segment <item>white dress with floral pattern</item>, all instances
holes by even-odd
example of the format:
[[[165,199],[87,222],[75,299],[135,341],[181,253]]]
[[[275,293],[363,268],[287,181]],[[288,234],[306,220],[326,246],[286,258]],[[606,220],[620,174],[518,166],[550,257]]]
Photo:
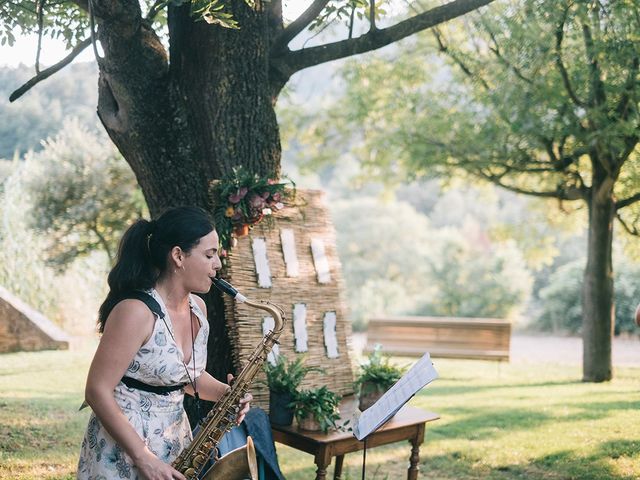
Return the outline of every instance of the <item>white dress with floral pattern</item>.
[[[178,390],[165,395],[161,395],[127,387],[121,382],[115,387],[114,396],[123,413],[151,451],[166,463],[171,463],[190,442],[192,438],[191,430],[183,405],[184,390]],[[165,315],[164,321],[157,317],[150,339],[139,349],[127,370],[125,375],[150,385],[159,386],[168,386],[190,382],[183,361],[183,354],[174,340],[171,321],[163,301],[155,290],[148,291],[160,305]],[[77,475],[78,480],[138,479],[139,475],[131,459],[105,429],[99,419],[92,412],[82,444]],[[192,296],[189,307],[199,320],[201,326],[195,338],[193,356],[188,365],[189,375],[197,378],[205,368],[207,342],[209,327],[207,320]]]

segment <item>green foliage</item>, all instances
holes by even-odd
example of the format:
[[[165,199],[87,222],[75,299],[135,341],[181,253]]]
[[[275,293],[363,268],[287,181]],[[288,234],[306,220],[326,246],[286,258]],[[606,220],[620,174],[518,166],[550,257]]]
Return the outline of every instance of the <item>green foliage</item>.
[[[331,428],[333,429],[338,428],[336,422],[340,419],[338,407],[341,398],[335,393],[329,390],[326,385],[318,388],[299,391],[296,395],[296,400],[295,415],[298,420],[313,416],[318,422],[322,431],[326,433]]]
[[[487,230],[496,219],[476,221],[465,215],[479,203],[467,202],[465,197],[448,196],[446,200],[432,208],[432,217],[442,208],[442,222],[459,221],[459,226],[434,228],[426,217],[404,202],[396,201],[384,202],[371,197],[354,195],[354,199],[331,202],[332,214],[338,233],[337,244],[346,282],[350,289],[349,304],[355,328],[360,330],[371,316],[381,314],[426,314],[464,316],[513,317],[528,299],[533,281],[521,253],[513,241],[494,241]],[[487,204],[481,204],[488,210]]]
[[[288,393],[295,395],[305,376],[311,372],[324,372],[321,368],[305,366],[304,363],[305,359],[304,356],[297,356],[295,360],[289,361],[282,355],[278,355],[276,359],[276,364],[274,365],[269,362],[265,363],[264,368],[267,379],[267,384],[270,390],[280,393]]]
[[[366,0],[335,0],[327,2],[323,10],[309,25],[309,30],[322,30],[335,23],[343,23],[351,30],[354,25],[354,18],[359,20],[368,19],[370,14],[370,2]],[[386,6],[391,3],[389,0],[378,0],[375,4],[375,19],[378,20],[387,13]]]
[[[145,208],[144,200],[131,170],[109,141],[72,121],[65,123],[62,130],[54,137],[44,141],[44,150],[27,156],[25,167],[28,188],[33,201],[31,211],[33,227],[47,236],[48,246],[46,255],[51,263],[62,270],[77,258],[99,249],[106,253],[111,264],[114,260],[118,242],[126,227],[134,220],[142,216]]]
[[[434,252],[430,265],[430,280],[437,288],[432,297],[415,308],[412,313],[427,315],[506,318],[513,317],[517,311],[527,300],[532,284],[532,278],[518,249],[513,241],[493,243],[481,232],[472,227],[461,231],[443,229],[436,233],[432,241]]]
[[[74,3],[68,2],[49,2],[44,4],[43,27],[42,36],[63,40],[69,49],[84,39],[89,25],[89,20],[84,10]],[[14,33],[24,34],[37,33],[38,29],[36,10],[37,1],[31,0],[0,2],[0,45],[13,45],[15,40]]]
[[[363,383],[368,382],[372,383],[378,386],[383,390],[387,390],[400,379],[406,370],[406,367],[398,367],[391,363],[390,357],[382,354],[381,345],[376,345],[365,362],[361,363],[355,383],[357,390]]]
[[[106,262],[103,256],[93,254],[74,263],[63,273],[52,270],[46,263],[49,240],[29,227],[31,219],[29,215],[33,199],[26,185],[30,178],[30,173],[26,167],[26,162],[14,160],[10,176],[4,181],[0,198],[0,283],[12,293],[56,323],[72,335],[86,335],[93,331],[95,313],[104,295]]]
[[[578,333],[581,329],[582,323],[582,309],[581,305],[582,291],[582,283],[584,268],[584,258],[563,265],[550,275],[548,285],[540,290],[539,294],[542,308],[534,326],[544,331]]]
[[[96,132],[101,129],[98,125],[95,111],[97,102],[97,85],[95,79],[97,75],[97,66],[93,63],[77,63],[68,66],[31,90],[17,102],[12,103],[8,101],[10,93],[33,76],[33,68],[22,66],[15,68],[0,67],[0,158],[10,159],[16,156],[21,159],[29,150],[38,151],[42,149],[41,140],[57,133],[66,118],[71,117],[77,118],[81,124],[91,126]]]
[[[550,275],[548,285],[540,290],[541,310],[533,326],[542,330],[555,332],[576,334],[581,332],[582,326],[581,306],[582,302],[582,290],[585,260],[581,258],[563,265]],[[615,275],[615,333],[637,333],[637,327],[634,322],[634,313],[640,298],[640,287],[637,280],[640,274],[640,267],[625,260],[616,264]]]

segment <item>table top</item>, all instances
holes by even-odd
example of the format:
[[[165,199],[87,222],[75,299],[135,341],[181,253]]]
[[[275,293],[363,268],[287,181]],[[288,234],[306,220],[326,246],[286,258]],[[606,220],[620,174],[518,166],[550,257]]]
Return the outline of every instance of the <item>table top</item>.
[[[384,425],[369,436],[375,435],[381,432],[399,429],[405,427],[424,423],[434,421],[440,418],[438,414],[407,405],[405,405]],[[295,422],[290,426],[278,426],[272,425],[272,430],[276,432],[280,432],[290,437],[308,440],[311,440],[316,443],[330,443],[348,439],[354,439],[353,431],[329,431],[328,433],[299,430]],[[350,410],[348,405],[344,409],[341,403],[341,410],[344,418],[349,418],[354,416],[354,409]],[[353,420],[346,427],[350,427]]]

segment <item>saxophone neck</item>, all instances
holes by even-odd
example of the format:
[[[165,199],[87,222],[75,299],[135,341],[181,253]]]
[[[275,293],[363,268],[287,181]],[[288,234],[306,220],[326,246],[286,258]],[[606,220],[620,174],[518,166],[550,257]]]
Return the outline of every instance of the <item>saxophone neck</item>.
[[[278,305],[268,301],[256,301],[250,300],[245,298],[244,303],[248,306],[259,309],[261,309],[271,314],[271,315],[274,320],[274,326],[273,330],[272,330],[274,334],[279,334],[282,330],[284,326],[284,312],[282,308]]]

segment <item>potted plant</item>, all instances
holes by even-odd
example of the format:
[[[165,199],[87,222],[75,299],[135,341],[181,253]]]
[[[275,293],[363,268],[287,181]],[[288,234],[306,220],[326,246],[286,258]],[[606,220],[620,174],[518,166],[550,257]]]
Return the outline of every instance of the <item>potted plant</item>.
[[[300,430],[321,431],[325,433],[330,429],[337,429],[336,421],[340,418],[338,407],[341,397],[324,386],[318,388],[300,391],[296,396],[296,403],[295,414]]]
[[[375,403],[387,390],[401,378],[407,367],[400,367],[392,365],[388,356],[382,354],[380,345],[376,345],[365,362],[360,365],[359,374],[355,382],[356,390],[359,391],[359,407],[362,412]]]
[[[294,361],[289,361],[282,355],[278,355],[275,365],[268,362],[264,366],[267,379],[267,383],[270,393],[270,400],[269,417],[272,424],[277,425],[291,425],[294,414],[294,409],[298,388],[303,380],[307,373],[314,371],[322,372],[322,369],[315,367],[309,367],[304,365],[304,356],[298,356]]]

